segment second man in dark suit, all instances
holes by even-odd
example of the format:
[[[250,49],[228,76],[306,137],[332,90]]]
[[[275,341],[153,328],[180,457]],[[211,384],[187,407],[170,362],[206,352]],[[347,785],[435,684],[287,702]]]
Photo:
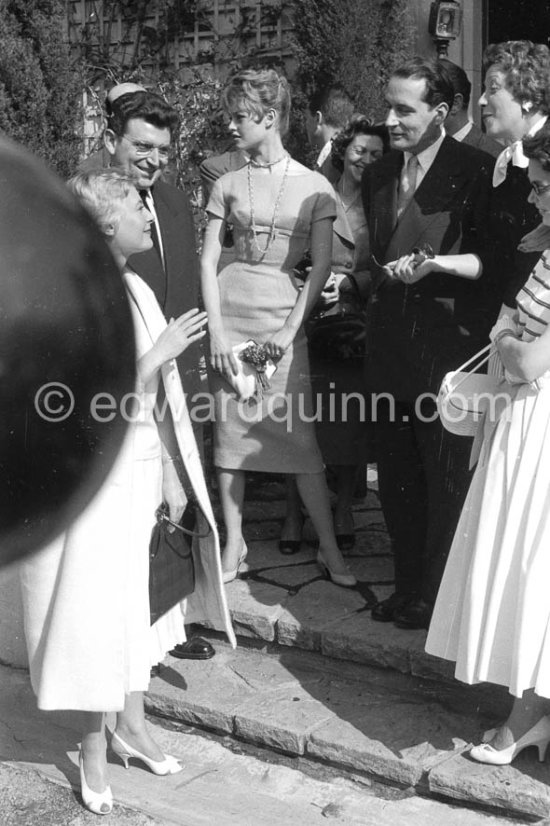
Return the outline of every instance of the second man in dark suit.
[[[371,250],[380,281],[369,315],[366,375],[367,387],[373,394],[387,394],[386,400],[373,399],[381,503],[395,554],[395,594],[373,608],[373,618],[407,628],[427,627],[447,555],[468,485],[469,440],[448,434],[438,421],[435,400],[443,376],[484,345],[499,304],[485,263],[487,218],[493,160],[489,155],[445,136],[443,125],[455,97],[451,81],[440,62],[414,58],[393,72],[386,91],[391,152],[365,170],[362,185],[364,206],[369,226]]]

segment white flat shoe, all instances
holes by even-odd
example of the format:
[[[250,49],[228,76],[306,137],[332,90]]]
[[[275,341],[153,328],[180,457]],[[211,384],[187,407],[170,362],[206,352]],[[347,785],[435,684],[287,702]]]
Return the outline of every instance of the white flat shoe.
[[[99,815],[107,815],[111,813],[113,804],[113,800],[111,787],[107,786],[103,792],[99,793],[90,789],[86,781],[83,764],[82,752],[79,752],[79,761],[81,792],[83,802],[85,807],[90,811]]]
[[[487,743],[473,747],[470,752],[471,757],[478,762],[495,765],[509,765],[521,751],[530,746],[536,746],[539,753],[539,762],[544,761],[547,748],[550,742],[550,719],[545,716],[540,720],[516,742],[504,749],[499,750]]]
[[[164,760],[160,761],[155,761],[130,746],[114,731],[112,735],[111,747],[114,753],[121,758],[127,770],[129,767],[129,759],[132,758],[142,761],[155,774],[161,776],[179,773],[183,768],[182,764],[174,757],[169,755],[164,755]]]

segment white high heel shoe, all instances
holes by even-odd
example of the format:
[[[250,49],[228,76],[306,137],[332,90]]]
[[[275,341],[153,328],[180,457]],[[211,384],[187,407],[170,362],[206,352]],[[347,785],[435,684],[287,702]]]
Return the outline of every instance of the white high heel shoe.
[[[317,563],[321,569],[330,579],[335,584],[344,587],[355,587],[357,584],[357,580],[354,575],[350,573],[344,574],[340,574],[333,572],[324,559],[319,551],[316,558]]]
[[[175,757],[168,755],[164,755],[164,760],[160,761],[155,761],[130,746],[115,732],[112,733],[111,747],[114,753],[121,758],[127,770],[129,767],[129,759],[134,758],[142,761],[156,775],[162,776],[171,774],[175,774],[181,771],[183,767]]]
[[[82,754],[80,751],[79,756],[80,779],[81,787],[81,794],[84,805],[89,811],[99,815],[106,815],[111,813],[113,804],[113,800],[111,787],[107,786],[103,792],[99,793],[90,789],[86,781],[83,764]]]
[[[236,568],[232,570],[223,573],[223,582],[226,584],[236,579],[241,565],[244,561],[248,553],[248,549],[246,545],[243,544],[243,549],[241,552]]]
[[[504,749],[498,750],[486,742],[474,747],[470,751],[471,757],[478,762],[495,765],[509,765],[521,751],[530,746],[536,746],[538,750],[540,763],[544,761],[547,748],[550,742],[550,717],[544,716],[516,742]]]

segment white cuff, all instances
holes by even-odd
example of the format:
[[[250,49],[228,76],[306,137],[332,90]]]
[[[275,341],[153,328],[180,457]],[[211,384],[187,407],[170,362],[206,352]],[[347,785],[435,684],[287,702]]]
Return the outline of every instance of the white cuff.
[[[517,326],[515,321],[508,315],[504,315],[499,318],[489,333],[489,338],[492,343],[495,343],[495,339],[498,335],[500,333],[508,330],[515,335],[517,335]]]

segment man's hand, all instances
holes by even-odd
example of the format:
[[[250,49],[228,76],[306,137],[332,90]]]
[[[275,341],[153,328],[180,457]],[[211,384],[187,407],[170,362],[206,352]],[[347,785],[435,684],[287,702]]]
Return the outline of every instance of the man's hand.
[[[427,258],[417,265],[418,258],[415,252],[401,257],[395,261],[389,262],[383,266],[384,272],[391,278],[399,280],[403,283],[408,284],[413,284],[430,274],[434,269],[434,258]]]

